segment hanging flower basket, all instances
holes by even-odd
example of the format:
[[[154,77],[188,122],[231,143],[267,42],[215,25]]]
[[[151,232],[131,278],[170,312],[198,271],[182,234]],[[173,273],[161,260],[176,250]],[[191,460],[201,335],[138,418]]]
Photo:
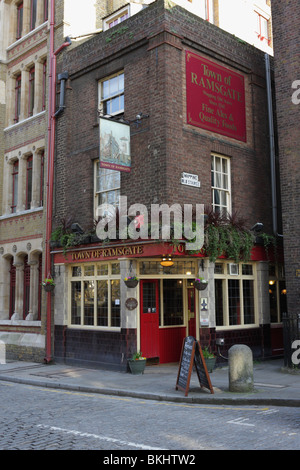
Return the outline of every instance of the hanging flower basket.
[[[126,277],[124,280],[125,285],[129,288],[135,288],[138,284],[139,280],[135,277]]]
[[[46,292],[50,292],[54,290],[55,288],[55,284],[52,278],[46,278],[41,284]]]
[[[197,278],[196,280],[195,278],[194,284],[195,288],[200,291],[205,290],[207,287],[208,283],[209,282],[202,278]]]

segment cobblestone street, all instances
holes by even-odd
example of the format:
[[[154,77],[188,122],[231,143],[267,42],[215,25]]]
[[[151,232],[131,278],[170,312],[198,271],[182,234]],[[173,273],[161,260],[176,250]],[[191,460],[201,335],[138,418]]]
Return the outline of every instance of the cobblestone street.
[[[118,451],[122,450],[156,452],[173,451],[226,450],[264,450],[268,449],[298,450],[300,446],[300,417],[298,408],[251,406],[233,406],[185,404],[117,397],[67,391],[8,383],[0,383],[1,402],[0,417],[0,450],[105,450]]]

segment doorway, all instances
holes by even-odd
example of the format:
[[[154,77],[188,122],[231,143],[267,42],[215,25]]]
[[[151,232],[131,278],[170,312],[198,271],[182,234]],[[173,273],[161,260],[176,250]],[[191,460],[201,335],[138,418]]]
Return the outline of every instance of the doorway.
[[[140,317],[141,315],[140,326],[141,348],[142,355],[148,358],[155,358],[159,357],[159,297],[158,280],[141,280],[140,285],[141,310]]]

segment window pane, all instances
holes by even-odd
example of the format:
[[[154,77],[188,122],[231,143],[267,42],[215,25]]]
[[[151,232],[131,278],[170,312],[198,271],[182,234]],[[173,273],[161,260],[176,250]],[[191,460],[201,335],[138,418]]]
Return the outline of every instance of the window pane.
[[[163,279],[163,293],[164,315],[164,326],[173,325],[183,325],[183,287],[182,283],[178,280],[174,279]]]
[[[152,313],[156,312],[156,284],[153,282],[144,282],[143,285],[143,313]]]
[[[275,280],[274,284],[270,285],[269,283],[269,291],[270,309],[270,318],[271,322],[278,322],[277,309],[277,283]]]
[[[81,270],[81,266],[74,266],[76,267],[72,267],[72,276],[75,277],[81,276],[82,271]]]
[[[110,87],[109,91],[109,95],[112,96],[118,93],[118,77],[113,77],[115,78],[110,79],[109,85]]]
[[[109,80],[102,82],[102,97],[103,99],[107,99],[110,95],[109,94]]]
[[[93,265],[91,266],[85,266],[84,269],[84,275],[87,276],[93,276],[94,274],[94,267]]]
[[[33,163],[32,158],[29,158],[27,161],[27,172],[26,191],[26,202],[25,207],[26,209],[30,209],[31,205],[32,195],[32,177]]]
[[[94,281],[84,281],[84,325],[93,325],[94,323]]]
[[[280,316],[279,321],[282,321],[282,314],[285,312],[287,312],[287,301],[286,288],[285,281],[279,281],[280,297]]]
[[[228,291],[229,313],[229,325],[237,325],[241,324],[241,312],[240,299],[239,284],[239,280],[228,280]]]
[[[119,92],[124,92],[124,75],[123,73],[119,75]]]
[[[120,106],[120,102],[119,97],[116,97],[112,99],[110,103],[110,114],[115,113],[121,109]]]
[[[242,274],[245,275],[252,275],[253,273],[252,265],[250,264],[243,264],[242,267]]]
[[[224,325],[223,312],[223,283],[224,281],[220,279],[215,279],[215,301],[216,321],[216,326],[222,326]]]
[[[101,275],[101,276],[109,274],[108,273],[108,265],[106,264],[101,264],[103,265],[98,265],[97,268],[97,275]]]
[[[120,274],[120,264],[118,263],[113,263],[112,266],[112,274]]]
[[[244,324],[250,324],[254,323],[254,298],[253,281],[249,280],[243,280],[243,292],[244,320]]]
[[[120,325],[120,280],[112,280],[111,283],[111,326],[114,327],[119,327]]]
[[[99,280],[101,281],[97,281],[97,325],[100,326],[108,326],[108,281],[106,280]]]
[[[80,324],[81,322],[81,281],[71,282],[71,324]]]

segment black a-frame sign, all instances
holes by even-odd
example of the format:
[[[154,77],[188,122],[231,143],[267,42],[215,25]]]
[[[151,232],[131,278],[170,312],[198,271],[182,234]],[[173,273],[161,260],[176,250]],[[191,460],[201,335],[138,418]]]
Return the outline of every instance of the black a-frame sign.
[[[188,395],[190,380],[193,367],[194,365],[196,370],[201,388],[208,388],[213,395],[214,391],[211,382],[200,344],[194,337],[188,335],[183,342],[182,349],[177,378],[176,386],[176,390],[180,389],[185,391],[185,396]]]

